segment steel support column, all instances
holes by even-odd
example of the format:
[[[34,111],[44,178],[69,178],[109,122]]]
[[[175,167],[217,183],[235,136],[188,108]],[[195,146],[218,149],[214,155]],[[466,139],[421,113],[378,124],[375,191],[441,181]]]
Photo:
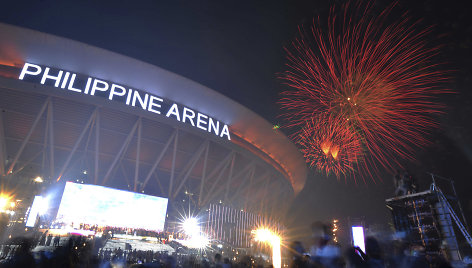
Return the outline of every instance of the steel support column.
[[[101,117],[99,108],[97,108],[97,113],[95,123],[95,146],[94,165],[94,184],[97,184],[99,179],[98,180],[99,174],[99,151],[100,145],[99,147],[100,141],[100,119]]]
[[[177,129],[175,129],[169,138],[158,156],[152,166],[145,179],[144,180],[143,185],[141,190],[143,190],[146,185],[160,162],[164,156],[169,147],[171,143],[175,138],[177,133]]]
[[[234,153],[232,150],[225,158],[212,172],[207,178],[211,178],[213,173],[216,173],[220,168],[220,171],[215,181],[213,182],[211,187],[207,193],[208,193],[201,205],[202,206],[206,205],[206,204],[213,196],[214,192],[214,188],[216,187],[223,176],[224,172],[230,164],[230,160],[234,159]],[[222,167],[220,166],[225,165]]]
[[[173,152],[171,169],[171,173],[169,186],[168,193],[168,198],[171,199],[172,197],[173,184],[175,173],[175,161],[177,152],[178,136],[178,129],[175,130],[177,130],[176,135],[174,141],[173,148]]]
[[[23,162],[21,166],[11,173],[9,174],[14,175],[20,172],[29,164],[37,158],[43,151],[44,150],[41,150],[39,151],[29,159],[27,161]]]
[[[253,162],[249,164],[250,168],[248,171],[247,176],[246,178],[245,178],[240,182],[238,187],[236,191],[232,197],[231,198],[229,202],[230,203],[232,203],[237,196],[238,196],[245,184],[247,180],[253,179],[252,178],[254,173],[255,165]],[[236,176],[235,177],[236,179]]]
[[[45,172],[45,166],[47,154],[48,137],[49,125],[49,116],[50,118],[49,109],[50,103],[48,103],[48,110],[46,113],[46,124],[44,130],[43,142],[42,147],[43,145],[42,151],[43,153],[41,165],[41,172],[39,173],[44,174]]]
[[[142,119],[140,118],[138,119],[137,142],[136,161],[135,160],[136,165],[135,165],[134,184],[134,190],[136,193],[137,188],[139,172],[140,158],[141,137],[142,129]]]
[[[126,138],[118,153],[116,155],[106,174],[103,179],[102,185],[105,185],[114,168],[121,156],[127,148],[132,138],[133,137],[138,125],[138,121],[137,120],[132,129]]]
[[[202,200],[202,195],[205,182],[206,178],[206,172],[208,156],[209,149],[209,145],[210,143],[208,142],[205,152],[203,167],[202,176],[200,186],[200,190],[198,202],[198,205],[200,205]]]
[[[228,176],[228,180],[226,185],[226,189],[224,198],[225,202],[229,199],[228,198],[229,190],[232,178],[234,165],[235,162],[236,154],[233,154],[232,160]]]
[[[3,112],[0,112],[0,177],[6,175],[5,172],[5,165],[7,156],[6,149],[5,136],[3,118]]]
[[[12,173],[14,167],[27,144],[30,138],[38,123],[47,107],[49,102],[51,98],[49,96],[41,108],[34,121],[29,131],[23,141],[12,162],[9,167],[6,175]]]
[[[71,160],[74,154],[81,142],[83,138],[83,137],[89,128],[97,113],[97,108],[95,108],[87,122],[79,136],[77,140],[67,158],[64,164],[59,173],[58,177],[56,181],[59,181],[63,175]]]
[[[164,194],[164,190],[160,181],[159,178],[155,172],[151,174],[155,177],[155,178],[157,182],[160,192],[160,193],[163,197],[165,193]]]
[[[179,175],[178,179],[179,178],[181,182],[177,188],[173,195],[173,198],[175,198],[187,180],[200,157],[203,152],[209,144],[208,140],[205,140],[200,146],[186,165]]]
[[[52,99],[51,99],[49,104],[47,113],[49,130],[49,172],[50,178],[54,178],[55,168],[54,163],[55,159],[54,154],[54,138],[53,109],[53,103]]]

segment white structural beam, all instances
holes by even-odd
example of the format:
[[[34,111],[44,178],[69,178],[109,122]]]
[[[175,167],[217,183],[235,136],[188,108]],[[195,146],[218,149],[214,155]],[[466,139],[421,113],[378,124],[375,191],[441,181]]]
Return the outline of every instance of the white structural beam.
[[[49,134],[49,172],[50,178],[54,178],[55,169],[54,160],[55,162],[54,151],[54,126],[53,121],[54,123],[53,116],[53,103],[52,99],[51,99],[48,106],[47,116],[48,120]]]
[[[23,162],[21,166],[10,173],[10,175],[14,175],[20,172],[29,164],[37,158],[43,151],[44,150],[40,150],[29,159],[27,161]]]
[[[267,181],[269,181],[265,179],[269,176],[270,172],[268,171],[266,171],[263,175],[255,177],[255,173],[254,171],[251,175],[250,183],[244,186],[244,187],[241,191],[241,193],[246,193],[246,197],[245,201],[249,200],[249,195],[252,190],[259,189],[259,186],[263,184]],[[254,197],[258,197],[253,195],[251,198],[254,199]]]
[[[5,172],[5,165],[7,157],[6,146],[5,139],[5,135],[3,119],[3,112],[0,112],[0,177],[6,175]]]
[[[281,198],[280,194],[284,191],[284,186],[281,182],[277,182],[276,181],[275,186],[271,186],[271,197],[269,198],[270,202],[268,203],[272,206],[270,207],[271,215],[277,216],[275,215],[281,216],[280,205]]]
[[[233,203],[236,197],[240,194],[242,189],[243,189],[246,184],[247,180],[251,181],[253,177],[255,170],[255,164],[253,163],[250,164],[250,169],[249,169],[247,174],[245,178],[240,182],[237,189],[231,198],[229,204]]]
[[[94,109],[94,110],[88,120],[81,132],[71,151],[68,156],[66,160],[59,173],[56,181],[59,181],[63,175],[69,164],[73,156],[81,142],[83,138],[83,137],[89,128],[95,117],[97,113],[97,109]]]
[[[200,158],[201,155],[204,151],[209,145],[209,141],[205,140],[199,147],[190,160],[182,170],[179,175],[180,183],[173,195],[173,198],[175,198],[189,177],[191,173],[191,172]]]
[[[42,157],[41,169],[40,173],[43,174],[45,173],[45,166],[47,154],[48,137],[49,125],[49,107],[48,110],[46,113],[46,124],[44,130],[43,140],[42,147],[43,156]],[[50,105],[50,103],[48,103],[48,108]]]
[[[12,173],[13,169],[22,153],[28,142],[38,123],[47,107],[50,100],[49,96],[42,106],[33,123],[29,131],[23,141],[13,160],[8,169],[7,174],[8,174]]]
[[[177,131],[174,141],[173,147],[173,151],[171,169],[171,173],[169,185],[168,194],[168,198],[170,199],[172,195],[173,185],[174,178],[175,174],[175,161],[177,152],[178,138],[178,129],[176,129]]]
[[[264,211],[265,203],[267,196],[269,193],[269,189],[268,187],[270,182],[270,178],[266,180],[264,186],[264,187],[260,190],[264,192],[263,193],[261,197],[260,205],[260,210],[261,212]]]
[[[234,151],[231,151],[225,158],[224,160],[219,163],[208,177],[209,178],[211,178],[213,173],[216,173],[216,171],[220,170],[220,171],[217,177],[210,188],[207,192],[207,195],[203,202],[199,205],[203,206],[213,197],[215,192],[214,193],[215,187],[216,187],[223,176],[224,172],[227,168],[231,162],[232,159],[234,159]]]
[[[232,160],[228,176],[228,179],[226,185],[226,189],[224,198],[225,202],[229,199],[228,198],[229,190],[232,179],[233,172],[235,160],[236,158],[236,154],[233,154]],[[220,188],[223,189],[223,188],[224,187]]]
[[[227,168],[222,166],[227,166],[227,165],[232,158],[234,158],[235,151],[230,151],[225,157],[224,159],[217,164],[209,174],[207,177],[209,179],[216,175],[216,173],[222,169],[222,167],[224,171],[224,169]],[[214,182],[213,185],[215,184]]]
[[[245,175],[243,174],[249,175],[251,171],[251,169],[255,167],[255,163],[256,162],[252,161],[249,163],[235,175],[230,177],[228,182],[225,197],[225,201],[226,203],[230,203],[228,199],[230,185],[232,181],[233,180],[240,177],[240,176]],[[245,181],[241,181],[243,182],[240,182],[236,191],[239,191],[243,185]]]
[[[232,177],[234,165],[234,159],[236,158],[233,158],[230,169],[227,182],[226,189],[225,198],[224,196],[225,203],[230,203],[232,202],[228,202],[229,190],[232,179],[236,179],[245,174],[251,171],[251,168],[255,166],[255,162],[253,160],[249,163],[235,175],[233,176]],[[220,193],[224,191],[225,189],[224,185],[223,185],[218,189],[217,189],[211,198],[213,198],[217,197]],[[242,187],[242,181],[238,188]],[[211,199],[207,200],[211,202]]]
[[[208,142],[205,152],[203,167],[201,180],[200,185],[200,189],[198,201],[198,205],[200,205],[202,201],[203,188],[204,188],[206,177],[206,172],[208,156],[209,148],[210,143]]]
[[[154,173],[151,174],[155,177],[155,178],[157,182],[158,188],[159,186],[160,193],[161,195],[165,195],[165,193],[159,178],[157,175],[158,174],[154,172]]]
[[[137,120],[135,124],[133,126],[130,132],[123,143],[119,151],[116,155],[113,161],[105,175],[103,179],[102,185],[105,185],[107,181],[115,167],[117,163],[121,158],[122,155],[126,150],[128,146],[136,131],[138,124],[139,121]]]
[[[99,179],[99,157],[100,139],[100,125],[101,127],[100,120],[101,116],[100,114],[100,110],[98,107],[97,113],[95,121],[95,146],[94,165],[94,184],[97,184]]]
[[[158,165],[164,156],[169,147],[171,143],[176,137],[177,133],[177,129],[175,129],[169,138],[164,146],[164,147],[160,152],[160,153],[156,159],[147,175],[143,182],[143,185],[141,190],[144,190],[145,185],[146,186],[152,175],[155,171]]]
[[[124,178],[125,179],[128,186],[128,190],[130,188],[131,184],[129,179],[128,178],[128,174],[127,174],[125,169],[121,161],[120,161],[118,165],[119,166]]]
[[[136,158],[135,164],[134,183],[133,191],[135,191],[136,193],[137,187],[139,174],[140,156],[141,141],[142,125],[142,120],[140,117],[138,120],[137,139]]]

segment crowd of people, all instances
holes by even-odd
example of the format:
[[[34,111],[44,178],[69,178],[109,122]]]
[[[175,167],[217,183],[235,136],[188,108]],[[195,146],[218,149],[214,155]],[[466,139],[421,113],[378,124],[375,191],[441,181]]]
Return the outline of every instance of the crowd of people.
[[[72,236],[55,247],[52,251],[40,250],[33,250],[38,245],[46,244],[51,240],[55,243],[52,235],[44,233],[38,237],[27,239],[18,239],[5,244],[0,251],[0,268],[19,267],[23,268],[36,267],[89,267],[94,268],[123,267],[172,267],[232,268],[245,267],[271,267],[270,262],[260,257],[241,256],[237,259],[212,251],[177,251],[178,244],[171,244],[177,250],[171,254],[149,250],[139,250],[128,247],[122,248],[103,248],[104,244],[96,238],[89,238],[82,236]],[[365,240],[365,251],[358,247],[350,247],[344,248],[332,239],[332,232],[330,226],[317,221],[311,226],[312,234],[310,247],[305,248],[301,242],[297,241],[292,242],[288,245],[283,264],[289,267],[298,268],[381,268],[385,267],[424,268],[442,268],[453,267],[448,260],[447,250],[436,254],[430,254],[420,245],[411,245],[398,241],[387,243],[368,236]]]
[[[422,245],[410,244],[404,241],[383,241],[380,243],[375,237],[367,237],[365,240],[365,253],[361,248],[352,246],[342,249],[340,245],[334,242],[331,238],[330,230],[329,226],[318,222],[312,225],[312,233],[313,243],[307,252],[300,241],[293,242],[290,247],[291,257],[291,262],[290,267],[302,268],[309,267],[339,268],[343,267],[352,268],[379,268],[390,267],[413,268],[446,268],[453,267],[449,259],[448,253],[446,249],[438,253],[427,252]],[[465,263],[455,263],[456,267],[467,267]]]
[[[82,223],[78,226],[77,230],[93,231],[93,233],[98,234],[102,234],[108,236],[113,237],[118,234],[123,235],[131,235],[145,237],[155,237],[159,242],[164,243],[168,242],[170,237],[176,238],[184,235],[180,232],[157,231],[144,229],[134,228],[130,228],[110,226],[102,226]],[[62,229],[66,227],[66,224],[56,222],[50,225],[57,229]]]

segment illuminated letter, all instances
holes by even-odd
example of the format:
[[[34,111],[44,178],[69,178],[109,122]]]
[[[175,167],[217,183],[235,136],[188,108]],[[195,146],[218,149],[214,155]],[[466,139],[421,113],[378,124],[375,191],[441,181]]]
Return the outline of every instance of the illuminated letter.
[[[219,121],[216,121],[216,127],[215,125],[212,118],[210,116],[209,121],[209,125],[208,132],[211,132],[213,127],[214,131],[214,133],[217,135],[219,135]]]
[[[126,101],[126,105],[129,105],[130,103],[131,98],[133,90],[131,88],[130,90],[129,88],[127,97]]]
[[[228,126],[225,124],[223,127],[223,128],[221,132],[220,137],[224,137],[222,136],[226,135],[228,140],[232,140],[230,138],[229,129],[228,131]]]
[[[64,78],[61,85],[61,88],[64,89],[67,83],[70,73],[68,72],[66,72],[64,76]]]
[[[96,90],[104,92],[108,90],[109,86],[108,83],[105,82],[97,79],[95,79],[92,86],[91,90],[90,95],[94,96],[96,91]],[[100,83],[103,87],[99,87],[96,85]]]
[[[114,84],[113,83],[110,90],[109,99],[110,100],[112,100],[114,95],[120,96],[124,96],[126,93],[126,89],[124,87]],[[115,91],[116,88],[120,89],[122,91],[117,93],[118,92]]]
[[[175,115],[177,120],[180,121],[180,117],[177,104],[174,103],[168,111],[166,115],[166,117],[169,117],[171,115]]]
[[[86,86],[84,90],[84,93],[87,94],[88,94],[90,87],[90,86],[92,79],[90,76],[87,80]]]
[[[194,116],[195,118],[195,112],[192,110],[188,108],[184,107],[183,114],[183,120],[181,120],[185,123],[186,122],[186,118],[189,118],[189,120],[192,125],[192,126],[196,126],[195,125],[193,121]],[[190,112],[191,114],[191,116],[187,113]]]
[[[41,68],[40,66],[28,63],[25,63],[24,67],[23,67],[19,77],[20,80],[23,80],[25,75],[26,74],[33,75],[37,75],[41,73]],[[30,67],[35,68],[35,70],[33,71],[29,71],[28,68]]]
[[[48,67],[46,67],[41,80],[41,84],[44,84],[47,78],[48,79],[54,80],[56,81],[54,85],[56,87],[58,87],[61,79],[62,77],[63,72],[64,71],[60,70],[57,76],[55,76],[49,75],[49,72],[50,68]]]
[[[81,93],[82,91],[79,89],[73,87],[75,80],[76,76],[77,75],[73,73],[70,80],[69,84],[68,89],[69,90]],[[89,80],[87,84],[88,85],[90,81]],[[90,78],[88,79],[90,80]]]
[[[203,130],[207,131],[207,130],[206,126],[202,126],[201,124],[207,125],[208,124],[206,120],[208,119],[208,116],[204,115],[205,114],[198,113],[197,116],[197,127]],[[201,118],[204,118],[205,120],[204,122]]]
[[[163,101],[163,99],[156,97],[152,95],[150,95],[149,105],[148,107],[148,111],[159,114],[161,114],[160,110],[156,110],[154,109],[155,107],[160,109],[161,108],[161,104]],[[160,102],[160,103],[156,103],[153,101],[157,101]]]
[[[142,108],[142,109],[146,110],[148,99],[148,94],[145,94],[144,101],[140,96],[138,91],[135,91],[133,97],[132,106],[135,106],[137,98],[139,102]]]

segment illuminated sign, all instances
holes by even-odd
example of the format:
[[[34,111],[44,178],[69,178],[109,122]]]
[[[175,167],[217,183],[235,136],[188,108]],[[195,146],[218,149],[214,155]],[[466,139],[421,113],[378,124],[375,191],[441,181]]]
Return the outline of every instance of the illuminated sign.
[[[143,110],[177,120],[177,121],[189,124],[204,131],[212,133],[222,138],[225,137],[229,140],[231,140],[228,126],[209,116],[179,104],[171,102],[155,95],[139,90],[133,89],[120,85],[92,77],[89,77],[66,71],[29,63],[25,63],[21,71],[19,78],[21,80],[38,83],[51,86],[78,94],[82,94],[106,98],[111,101],[115,101],[123,103],[126,105],[136,107]]]

